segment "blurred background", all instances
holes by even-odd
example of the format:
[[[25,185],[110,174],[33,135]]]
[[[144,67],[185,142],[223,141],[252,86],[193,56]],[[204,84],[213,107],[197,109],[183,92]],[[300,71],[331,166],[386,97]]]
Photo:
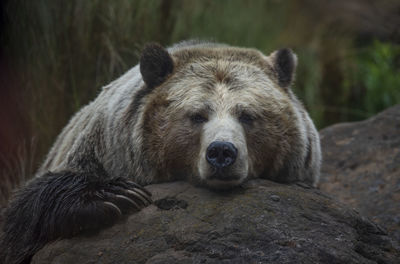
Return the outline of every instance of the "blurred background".
[[[192,38],[213,40],[239,46],[254,47],[267,54],[280,47],[290,47],[298,54],[299,60],[296,83],[293,88],[305,105],[319,129],[335,123],[362,120],[400,101],[400,0],[236,0],[118,0],[112,1],[92,0],[88,1],[74,0],[9,0],[1,3],[0,13],[0,205],[5,204],[13,188],[32,176],[57,135],[73,114],[96,96],[101,87],[122,74],[137,63],[142,47],[146,42],[155,41],[167,46],[179,41]]]

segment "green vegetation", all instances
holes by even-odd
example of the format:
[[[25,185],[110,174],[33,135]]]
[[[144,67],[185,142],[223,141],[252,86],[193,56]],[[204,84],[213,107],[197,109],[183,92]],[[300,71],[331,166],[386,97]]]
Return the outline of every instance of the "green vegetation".
[[[365,48],[355,60],[356,65],[359,67],[359,71],[354,73],[354,82],[364,88],[364,93],[359,107],[365,110],[368,115],[372,115],[392,105],[400,103],[400,46],[395,46],[391,44],[378,41],[374,41],[373,43]],[[351,85],[348,89],[352,89]]]
[[[94,98],[102,86],[116,78],[138,62],[141,49],[146,42],[155,41],[167,46],[178,41],[192,38],[209,39],[234,45],[257,48],[267,54],[280,47],[292,47],[299,56],[299,64],[296,83],[293,89],[303,101],[319,128],[338,122],[364,119],[394,104],[400,103],[400,50],[395,40],[388,38],[386,42],[373,40],[375,36],[373,31],[366,40],[360,41],[359,29],[364,27],[362,13],[358,23],[356,18],[350,22],[343,19],[339,24],[337,13],[323,1],[306,0],[302,1],[258,0],[186,0],[120,0],[116,1],[42,0],[29,1],[13,0],[5,4],[6,24],[1,44],[8,71],[7,76],[11,81],[4,88],[9,90],[19,103],[12,109],[1,109],[1,111],[17,111],[22,117],[23,123],[14,125],[29,128],[14,137],[15,142],[25,142],[34,137],[38,140],[34,164],[39,164],[52,142],[74,112]],[[360,13],[369,8],[363,1],[358,1]],[[390,9],[382,4],[382,13]],[[3,155],[5,160],[13,155]],[[381,32],[377,32],[376,37],[382,36]]]

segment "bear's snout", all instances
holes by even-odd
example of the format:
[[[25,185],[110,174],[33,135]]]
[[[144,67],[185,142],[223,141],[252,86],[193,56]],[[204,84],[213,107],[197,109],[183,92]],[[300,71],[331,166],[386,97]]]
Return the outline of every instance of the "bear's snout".
[[[220,189],[230,188],[239,184],[245,180],[248,176],[249,161],[248,157],[246,141],[244,130],[240,123],[229,113],[224,114],[222,110],[216,110],[217,114],[212,117],[204,126],[201,141],[201,146],[198,164],[198,170],[200,179],[204,180],[209,187]]]
[[[208,147],[206,151],[206,159],[209,164],[214,167],[218,169],[221,169],[227,167],[231,165],[236,161],[237,153],[237,149],[233,144],[229,142],[219,141],[213,141]]]

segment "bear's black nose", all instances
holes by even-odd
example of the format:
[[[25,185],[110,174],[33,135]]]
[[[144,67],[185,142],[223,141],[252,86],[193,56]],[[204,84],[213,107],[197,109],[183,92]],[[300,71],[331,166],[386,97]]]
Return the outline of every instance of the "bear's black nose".
[[[235,146],[231,143],[230,142],[214,141],[208,147],[206,153],[206,159],[212,166],[220,169],[221,168],[227,167],[231,165],[235,162],[237,155],[237,150]]]

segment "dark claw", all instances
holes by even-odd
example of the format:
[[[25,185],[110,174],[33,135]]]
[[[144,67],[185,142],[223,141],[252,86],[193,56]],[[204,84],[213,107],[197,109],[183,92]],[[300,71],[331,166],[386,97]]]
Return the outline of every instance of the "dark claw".
[[[103,202],[103,204],[115,211],[117,211],[118,215],[121,216],[122,216],[122,213],[120,209],[114,204],[110,202],[105,201],[107,202]]]
[[[151,193],[139,185],[135,183],[122,178],[115,178],[110,180],[103,190],[98,191],[96,195],[99,198],[104,201],[108,201],[118,207],[122,212],[122,214],[125,214],[132,210],[132,209],[139,210],[147,206],[153,202],[150,197]]]
[[[148,191],[146,189],[146,192],[142,191],[145,189],[135,189],[134,191],[140,194],[141,194],[142,197],[146,199],[149,204],[153,203],[152,202],[151,196],[148,195]]]
[[[141,209],[143,207],[141,206],[140,206],[135,202],[131,199],[123,195],[116,195],[115,198],[124,200],[125,201],[129,203],[134,207],[137,209]]]
[[[126,214],[127,213],[133,209],[138,210],[139,210],[143,207],[140,206],[135,202],[131,199],[123,195],[112,193],[108,191],[102,191],[101,196],[100,194],[101,199],[105,202],[109,202],[113,204],[119,208],[121,210],[122,214]]]
[[[149,191],[140,185],[136,183],[131,181],[127,181],[127,183],[135,188],[143,191],[147,196],[151,197],[152,195]]]
[[[127,193],[131,196],[135,197],[135,198],[140,200],[143,204],[145,206],[152,203],[151,199],[146,195],[144,195],[137,189],[133,190],[126,190]]]
[[[131,181],[127,181],[126,179],[120,178],[116,178],[118,179],[113,179],[110,183],[110,189],[106,191],[130,197],[133,201],[141,201],[139,202],[145,206],[146,206],[152,203],[151,197],[151,193],[148,191],[143,187]]]

